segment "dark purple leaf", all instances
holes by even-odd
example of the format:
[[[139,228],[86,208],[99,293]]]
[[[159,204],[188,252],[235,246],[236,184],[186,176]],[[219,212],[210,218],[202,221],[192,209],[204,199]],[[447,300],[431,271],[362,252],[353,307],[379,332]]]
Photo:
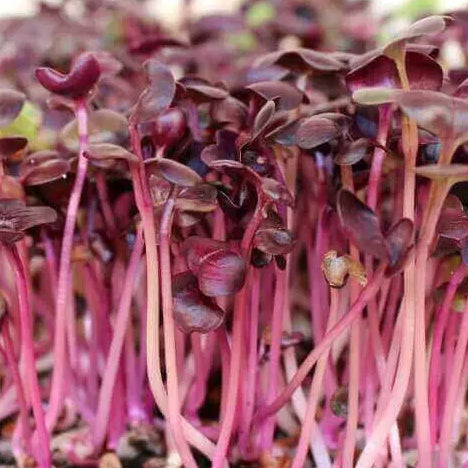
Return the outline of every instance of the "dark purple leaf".
[[[52,209],[48,207],[39,207],[35,206],[31,207],[26,206],[23,201],[15,199],[0,199],[0,242],[7,243],[15,242],[23,237],[23,231],[38,225],[53,223],[56,219],[56,212]]]
[[[267,197],[276,202],[280,202],[292,207],[294,206],[294,196],[284,185],[280,183],[276,180],[271,178],[264,177],[262,180],[262,188],[263,192],[267,195]]]
[[[302,73],[311,71],[312,70],[320,72],[332,72],[339,71],[344,69],[344,64],[329,54],[309,49],[300,48],[292,50],[280,51],[270,53],[260,58],[255,65],[258,67],[268,67],[274,65],[279,65],[291,70]]]
[[[137,106],[137,113],[140,120],[146,120],[156,116],[161,111],[169,107],[174,97],[176,90],[175,80],[171,72],[167,66],[153,59],[149,59],[144,64],[148,82],[148,87],[141,93]]]
[[[263,252],[274,255],[284,255],[290,253],[296,243],[293,235],[289,230],[282,228],[261,228],[256,231],[253,241],[253,246],[257,249]]]
[[[130,43],[129,50],[130,53],[139,54],[150,54],[159,50],[164,47],[187,47],[187,44],[174,38],[164,37],[157,35],[150,35],[150,36],[135,40]]]
[[[187,271],[173,276],[172,281],[173,304],[174,319],[177,327],[185,333],[190,333],[195,332],[206,333],[216,329],[223,323],[225,315],[224,311],[210,298],[202,294],[198,287],[198,282],[196,276],[192,273]]]
[[[208,238],[197,236],[191,236],[185,240],[182,246],[182,250],[186,259],[188,267],[197,275],[201,263],[204,261],[206,257],[218,251],[224,250],[228,248],[226,243]]]
[[[65,177],[67,173],[71,171],[70,163],[65,160],[57,158],[46,160],[38,164],[28,166],[23,168],[21,172],[21,178],[24,185],[29,186],[41,185]]]
[[[83,53],[78,56],[73,63],[69,74],[63,74],[50,68],[43,67],[36,69],[36,77],[43,87],[53,93],[68,96],[74,99],[80,99],[86,96],[93,87],[99,78],[100,74],[100,67],[98,62],[94,56],[90,53]]]
[[[275,112],[276,107],[275,102],[270,100],[266,102],[264,106],[260,109],[255,118],[253,125],[252,136],[252,140],[254,140],[261,135],[264,130],[266,129],[272,118]]]
[[[121,146],[109,143],[99,143],[95,144],[90,144],[87,149],[84,155],[89,159],[94,161],[119,160],[124,160],[130,163],[138,163],[139,160],[138,157]]]
[[[150,165],[157,169],[160,175],[167,181],[175,185],[183,187],[192,187],[202,182],[201,177],[193,170],[181,163],[176,161],[165,158],[144,161],[147,167]]]
[[[341,135],[342,131],[332,120],[318,116],[312,116],[301,121],[298,126],[296,137],[297,145],[302,148],[307,149],[311,149],[327,142]]]
[[[183,188],[178,194],[176,201],[176,207],[178,210],[189,211],[204,213],[213,211],[218,206],[217,199],[217,190],[213,185],[202,183],[195,186]]]
[[[387,275],[391,275],[397,272],[403,267],[413,246],[414,228],[413,222],[410,219],[404,218],[397,222],[387,233],[386,236],[390,261],[390,265],[386,270]]]
[[[153,121],[152,134],[154,144],[158,147],[165,146],[169,146],[181,141],[187,129],[187,120],[183,111],[178,108],[171,108],[164,110],[155,117]]]
[[[300,90],[289,84],[279,81],[264,81],[252,84],[246,87],[266,100],[271,101],[277,98],[277,110],[289,110],[297,108],[302,102],[304,97]]]
[[[212,102],[212,116],[213,120],[221,124],[230,123],[235,124],[239,128],[245,125],[248,112],[248,109],[246,105],[233,97],[229,96],[224,99]]]
[[[339,165],[351,165],[355,164],[364,158],[369,150],[371,146],[371,141],[365,138],[361,138],[351,143],[343,152],[338,154],[335,159],[335,163]]]
[[[9,137],[0,137],[0,156],[6,157],[8,158],[15,155],[17,153],[22,150],[26,147],[28,143],[27,139],[23,137],[18,137],[13,136]]]
[[[337,202],[337,208],[340,221],[343,231],[348,238],[364,253],[369,254],[383,261],[389,261],[389,253],[387,248],[387,244],[380,228],[380,224],[377,216],[367,205],[362,202],[353,194],[346,190],[341,190],[338,195]]]
[[[184,86],[186,95],[191,99],[198,103],[203,102],[209,102],[212,100],[221,100],[226,98],[230,95],[225,89],[220,87],[214,86],[205,80],[199,78],[190,77],[186,78],[182,78],[179,82]]]
[[[246,264],[244,259],[238,254],[232,251],[222,250],[207,256],[200,265],[199,270],[197,275],[200,289],[204,294],[210,297],[214,297],[230,295],[239,291],[244,285],[246,273]]]

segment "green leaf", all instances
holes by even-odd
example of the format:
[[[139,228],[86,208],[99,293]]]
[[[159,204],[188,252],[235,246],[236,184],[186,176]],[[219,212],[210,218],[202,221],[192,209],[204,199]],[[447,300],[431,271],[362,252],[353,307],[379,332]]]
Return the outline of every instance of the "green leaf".
[[[37,137],[38,132],[42,118],[42,114],[39,108],[34,104],[27,100],[24,104],[20,113],[9,125],[0,129],[0,137],[13,136],[21,136],[26,138],[34,148],[34,142]]]
[[[273,19],[276,13],[274,6],[270,2],[266,1],[260,1],[251,6],[247,13],[246,18],[247,24],[251,27],[258,27]]]

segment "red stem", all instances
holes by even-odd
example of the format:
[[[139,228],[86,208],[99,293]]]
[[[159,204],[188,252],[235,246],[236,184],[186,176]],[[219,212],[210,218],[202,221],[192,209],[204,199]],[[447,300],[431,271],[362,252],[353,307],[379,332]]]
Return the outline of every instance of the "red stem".
[[[33,439],[33,449],[40,468],[51,468],[51,454],[50,449],[49,436],[46,428],[35,362],[34,350],[33,331],[28,294],[28,287],[24,267],[18,251],[16,245],[14,245],[6,249],[11,264],[14,270],[17,286],[22,339],[23,339],[25,344],[24,349],[25,371],[27,376],[32,407],[36,426],[36,430]]]
[[[62,407],[65,390],[65,374],[68,358],[66,350],[66,320],[67,316],[66,312],[71,270],[70,270],[71,254],[76,221],[80,200],[86,177],[88,161],[84,154],[88,144],[87,114],[86,103],[79,100],[76,104],[76,117],[78,122],[79,144],[78,169],[68,205],[62,242],[55,308],[56,323],[55,328],[53,353],[56,359],[53,372],[49,405],[46,416],[46,422],[48,430],[52,430],[58,418]]]

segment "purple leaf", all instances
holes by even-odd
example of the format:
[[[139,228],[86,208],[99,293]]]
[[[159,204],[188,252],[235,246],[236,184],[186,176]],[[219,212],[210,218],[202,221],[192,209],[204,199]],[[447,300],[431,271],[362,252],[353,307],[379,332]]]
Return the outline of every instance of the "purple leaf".
[[[332,120],[318,116],[312,116],[301,121],[298,126],[296,137],[297,145],[302,148],[307,149],[311,149],[329,141],[341,135],[342,131]]]
[[[43,67],[36,69],[36,77],[43,87],[53,93],[68,96],[74,99],[79,99],[84,98],[93,87],[99,78],[100,74],[100,67],[98,62],[94,56],[90,53],[83,53],[78,56],[73,63],[69,74],[63,74],[50,68]]]
[[[386,234],[386,238],[390,260],[390,265],[386,271],[386,275],[392,275],[401,269],[404,265],[413,246],[414,228],[413,222],[409,219],[403,218],[390,229]]]
[[[177,327],[185,333],[199,332],[203,334],[216,329],[223,323],[225,316],[225,312],[210,298],[202,294],[198,287],[198,282],[196,276],[192,273],[187,271],[173,276],[172,281],[173,304],[174,319]]]
[[[206,296],[213,297],[231,295],[239,291],[244,285],[246,273],[246,265],[245,261],[237,252],[222,250],[207,256],[200,265],[199,270],[197,275],[200,289]]]
[[[340,221],[343,230],[345,234],[357,248],[364,253],[369,254],[383,261],[389,261],[389,253],[387,249],[387,244],[380,228],[380,224],[377,216],[367,205],[362,202],[353,194],[346,190],[341,190],[338,195],[337,200],[337,208]]]
[[[266,100],[270,101],[278,98],[277,103],[277,110],[290,110],[298,107],[302,102],[304,97],[300,90],[289,84],[279,81],[265,81],[252,84],[246,87]]]

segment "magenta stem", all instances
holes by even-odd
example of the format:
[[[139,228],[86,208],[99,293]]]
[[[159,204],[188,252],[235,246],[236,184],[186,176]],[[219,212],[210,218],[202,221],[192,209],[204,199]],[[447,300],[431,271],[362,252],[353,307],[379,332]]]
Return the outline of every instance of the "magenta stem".
[[[468,300],[463,313],[461,324],[458,333],[458,337],[454,355],[452,368],[450,373],[441,426],[439,444],[440,449],[439,456],[439,466],[444,467],[450,465],[449,461],[450,447],[452,443],[452,427],[454,420],[454,415],[456,407],[456,401],[460,388],[460,384],[463,366],[464,365],[466,352],[468,341]],[[453,443],[457,443],[454,439]]]
[[[292,468],[300,468],[304,466],[309,444],[310,437],[315,426],[315,416],[320,397],[324,377],[329,358],[330,348],[328,348],[318,360],[311,387],[304,420],[301,430],[299,441],[297,446],[295,458],[292,463]],[[338,311],[339,294],[337,290],[330,288],[330,310],[326,330],[326,334],[330,331],[336,322]]]
[[[255,406],[256,387],[257,377],[258,347],[258,336],[260,304],[260,269],[252,268],[251,271],[252,277],[250,317],[250,324],[251,322],[248,350],[246,378],[243,399],[243,413],[240,424],[239,433],[239,448],[242,454],[247,454],[250,445],[254,442],[250,436],[250,432]]]
[[[243,340],[244,318],[246,307],[247,293],[245,285],[236,295],[234,307],[232,333],[232,346],[231,361],[229,373],[229,384],[226,399],[226,405],[224,414],[221,421],[220,435],[217,444],[212,466],[214,468],[220,468],[225,461],[230,439],[233,429],[238,399],[243,350],[244,345]],[[250,251],[250,246],[255,232],[261,220],[262,213],[261,208],[263,203],[259,199],[254,213],[250,220],[243,237],[241,244],[241,251],[243,256],[249,263]]]
[[[187,468],[196,468],[197,466],[182,430],[180,410],[175,337],[175,327],[173,313],[172,280],[171,273],[171,257],[170,246],[172,227],[177,190],[174,187],[171,194],[165,203],[161,217],[160,228],[161,282],[161,291],[163,315],[164,345],[167,380],[167,417],[169,426],[175,445],[184,464]]]
[[[66,349],[66,317],[67,299],[71,272],[70,267],[72,247],[77,215],[82,192],[86,178],[88,159],[83,155],[88,145],[88,128],[86,103],[79,100],[76,104],[76,116],[78,123],[79,145],[78,166],[75,180],[68,205],[62,241],[55,307],[56,320],[54,338],[54,352],[55,360],[50,395],[49,405],[46,415],[47,430],[51,431],[56,423],[62,407],[65,390],[65,372],[68,359]]]
[[[20,433],[22,434],[22,441],[25,445],[26,452],[31,454],[31,446],[32,434],[29,421],[29,408],[26,399],[24,389],[19,370],[18,364],[15,357],[14,349],[9,330],[9,325],[6,319],[2,326],[2,334],[4,342],[4,348],[7,362],[12,374],[13,381],[17,391],[17,398],[19,409],[19,416],[21,429]]]
[[[310,371],[322,353],[326,351],[337,337],[346,330],[349,325],[358,317],[367,303],[378,291],[384,278],[385,265],[381,265],[377,270],[366,286],[362,289],[358,297],[349,310],[324,337],[322,341],[313,349],[302,363],[295,375],[278,396],[273,403],[260,409],[255,416],[255,421],[260,421],[266,417],[275,413],[288,402],[294,392],[303,381]]]
[[[132,294],[138,267],[143,250],[143,240],[141,228],[139,229],[136,238],[123,284],[122,292],[117,312],[114,333],[111,343],[102,380],[93,432],[94,443],[97,448],[101,447],[104,442],[106,435],[113,392],[121,359],[122,350],[130,317],[131,309]]]
[[[443,335],[448,322],[452,303],[459,285],[467,274],[467,267],[462,263],[451,277],[441,306],[437,312],[435,322],[430,362],[429,381],[429,405],[431,409],[431,432],[432,442],[436,443],[438,426],[440,418],[438,409],[439,405],[438,395],[442,372],[441,365],[441,347]]]
[[[37,447],[35,444],[35,437],[33,438],[33,449],[40,468],[51,468],[51,456],[48,432],[46,428],[42,404],[38,379],[36,371],[34,351],[33,331],[28,294],[28,286],[23,264],[16,245],[12,245],[11,247],[6,249],[15,274],[19,304],[19,308],[22,340],[24,340],[24,350],[25,370],[29,387],[29,391],[36,427],[35,435],[37,435]]]

